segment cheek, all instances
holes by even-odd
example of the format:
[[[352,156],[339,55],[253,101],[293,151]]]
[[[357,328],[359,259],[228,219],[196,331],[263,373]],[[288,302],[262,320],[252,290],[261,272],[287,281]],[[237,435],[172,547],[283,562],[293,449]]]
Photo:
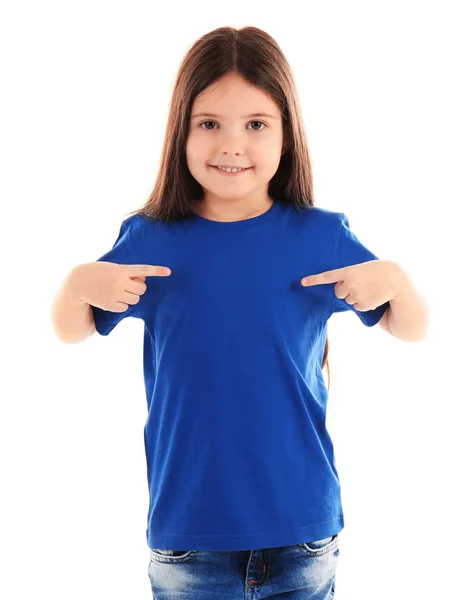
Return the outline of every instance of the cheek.
[[[253,148],[252,154],[255,159],[255,162],[260,164],[264,168],[268,170],[278,166],[281,158],[281,147],[273,140],[267,140],[266,143],[262,142],[257,146]]]
[[[200,136],[190,134],[188,138],[186,146],[186,150],[187,160],[193,162],[197,162],[203,158],[203,156],[206,156],[207,150],[207,145],[204,140],[200,138]]]

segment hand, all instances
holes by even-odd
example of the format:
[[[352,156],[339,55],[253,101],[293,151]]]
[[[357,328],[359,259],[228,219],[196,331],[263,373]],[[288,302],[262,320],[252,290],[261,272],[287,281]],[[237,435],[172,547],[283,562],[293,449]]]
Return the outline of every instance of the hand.
[[[171,270],[166,267],[151,265],[125,265],[103,261],[97,261],[76,266],[71,273],[70,287],[72,295],[79,300],[102,309],[118,313],[125,312],[131,304],[136,305],[146,290],[145,278],[152,276],[170,276]]]
[[[313,285],[326,284],[338,282],[334,289],[335,294],[339,299],[343,299],[360,311],[369,311],[395,298],[401,288],[400,278],[402,271],[398,265],[392,261],[382,260],[373,260],[355,265],[341,268],[305,277],[301,281],[302,285]]]

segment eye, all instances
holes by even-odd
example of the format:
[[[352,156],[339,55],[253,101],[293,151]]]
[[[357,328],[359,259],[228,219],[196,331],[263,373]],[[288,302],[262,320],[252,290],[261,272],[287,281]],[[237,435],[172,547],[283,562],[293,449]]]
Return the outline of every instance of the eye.
[[[260,121],[252,121],[248,123],[259,123],[265,127],[267,127],[268,126],[264,123]],[[217,123],[213,121],[206,121],[202,123],[198,126],[200,127],[205,124],[208,123]],[[252,130],[257,132],[259,131],[262,131],[262,129],[254,129]],[[212,130],[215,128],[209,129],[206,127],[203,129],[208,130]]]

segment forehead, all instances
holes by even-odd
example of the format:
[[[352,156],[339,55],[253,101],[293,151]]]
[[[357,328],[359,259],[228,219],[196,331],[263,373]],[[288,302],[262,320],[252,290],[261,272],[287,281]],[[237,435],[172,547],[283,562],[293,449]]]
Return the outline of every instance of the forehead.
[[[263,90],[249,83],[240,77],[233,74],[233,76],[226,76],[209,86],[195,98],[192,108],[192,118],[203,116],[225,119],[230,118],[247,118],[261,116],[277,119],[280,115],[279,108],[273,98]]]

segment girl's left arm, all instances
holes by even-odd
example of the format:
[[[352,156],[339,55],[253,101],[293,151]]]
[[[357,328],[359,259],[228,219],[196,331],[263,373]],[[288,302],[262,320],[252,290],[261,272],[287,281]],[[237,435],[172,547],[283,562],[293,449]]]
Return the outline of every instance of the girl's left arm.
[[[415,287],[402,267],[393,261],[375,259],[304,277],[300,283],[305,286],[310,286],[335,283],[334,292],[336,297],[352,306],[358,311],[369,311],[389,302],[389,307],[382,318],[387,319],[387,323],[392,335],[404,341],[412,342],[422,340],[426,335],[428,328],[428,307],[424,299]]]
[[[397,282],[395,297],[389,300],[390,306],[388,310],[388,324],[391,331],[394,336],[404,341],[411,342],[419,341],[426,337],[429,325],[429,311],[428,306],[423,297],[413,284],[408,275],[401,266],[392,261],[392,267],[394,270],[395,281]]]

